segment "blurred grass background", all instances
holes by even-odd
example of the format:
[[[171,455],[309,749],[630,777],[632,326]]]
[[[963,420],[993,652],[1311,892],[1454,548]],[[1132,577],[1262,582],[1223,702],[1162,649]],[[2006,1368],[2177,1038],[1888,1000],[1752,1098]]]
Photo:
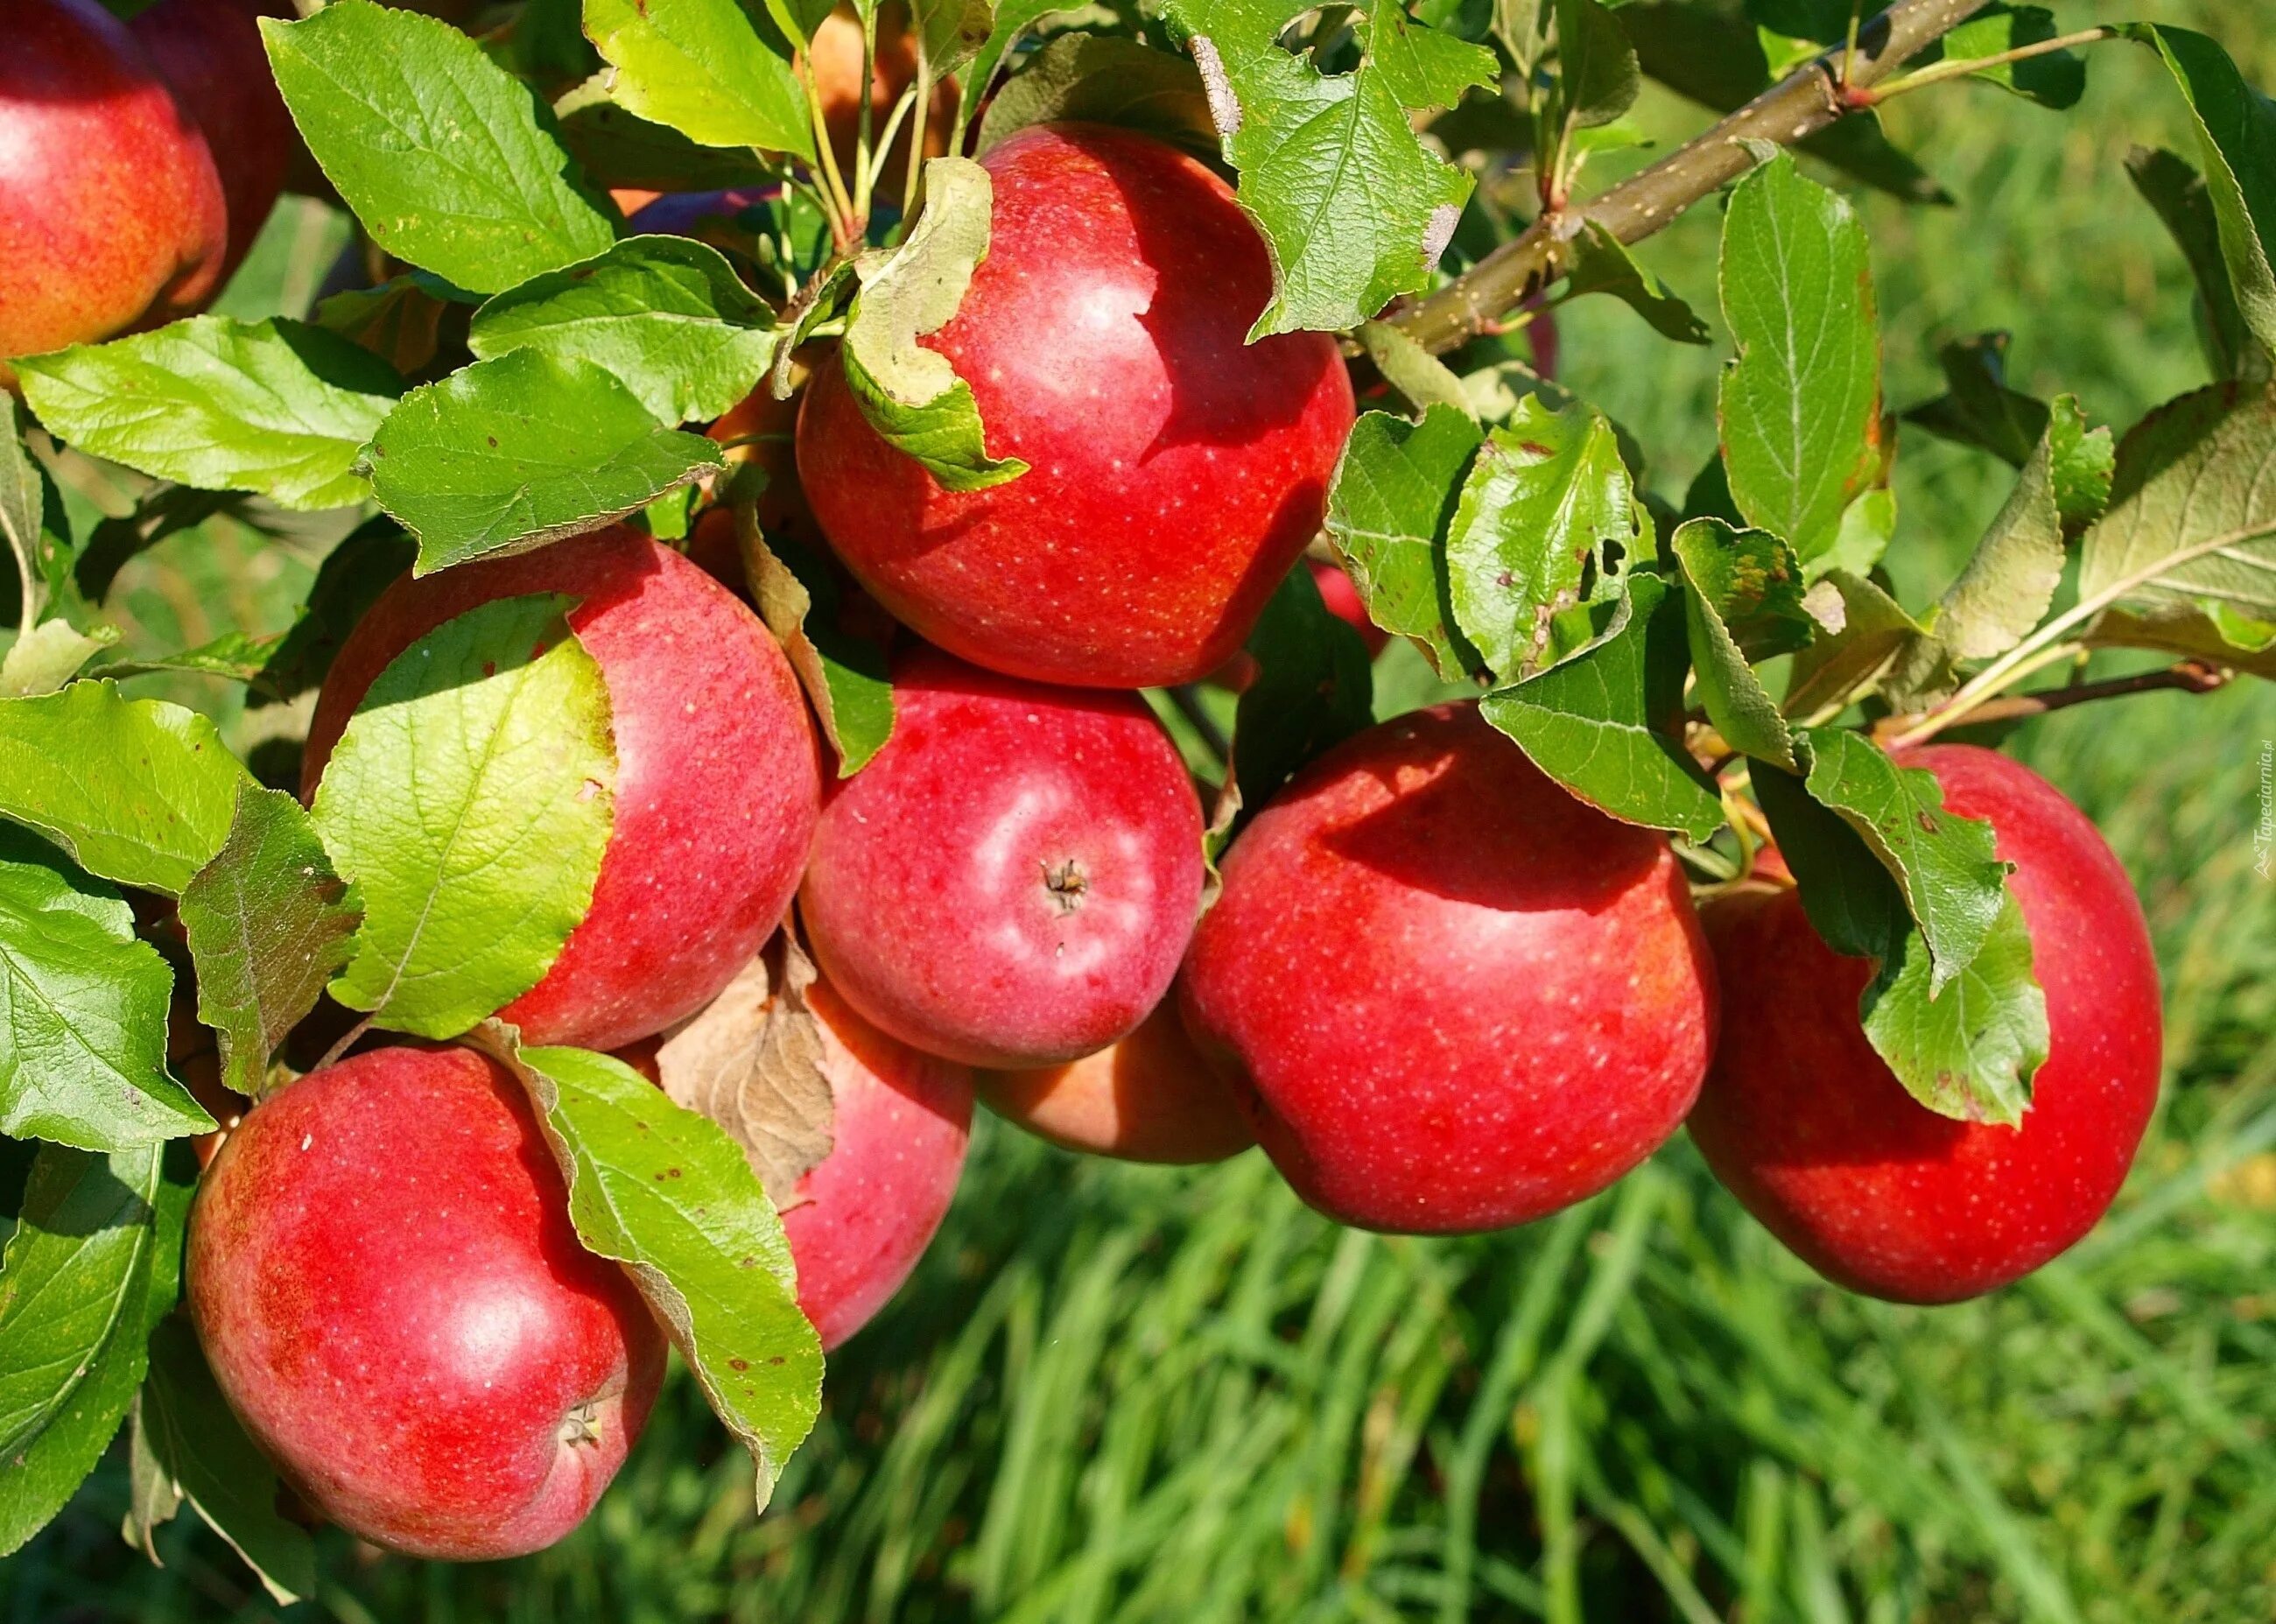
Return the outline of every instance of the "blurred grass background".
[[[2166,980],[2168,1089],[2131,1184],[2105,1226],[2066,1259],[1992,1300],[1931,1312],[1868,1303],[1824,1286],[1747,1220],[1680,1140],[1612,1193],[1539,1226],[1477,1240],[1422,1241],[1340,1232],[1300,1207],[1255,1153],[1213,1170],[1149,1170],[1077,1160],[983,1120],[956,1210],[908,1289],[832,1362],[823,1418],[761,1520],[750,1515],[747,1472],[687,1382],[676,1380],[618,1482],[578,1535],[525,1562],[457,1569],[378,1555],[327,1533],[325,1589],[300,1615],[362,1624],[707,1620],[1454,1620],[2266,1621],[2276,1614],[2276,889],[2251,872],[2261,749],[2276,733],[2276,692],[2246,684],[2203,699],[2166,694],[2046,718],[2009,742],[2086,807],[2141,887]],[[2081,111],[2066,119],[1972,86],[1898,102],[1889,123],[1960,200],[1953,210],[1914,210],[1859,194],[1873,238],[1893,406],[1940,393],[1934,345],[1984,328],[2011,328],[2019,387],[2071,391],[2118,426],[2203,380],[2183,265],[2120,167],[2133,141],[2188,148],[2175,96],[2145,52],[2101,47]],[[150,1568],[118,1541],[126,1479],[114,1460],[49,1532],[0,1569],[0,1619],[249,1621],[276,1615],[224,1545],[186,1514]],[[117,598],[133,645],[153,650],[283,624],[327,537],[274,543],[224,520],[169,540],[127,567]],[[1614,305],[1563,311],[1566,380],[1635,430],[1672,499],[1711,451],[1717,352],[1668,346]],[[1902,520],[1892,567],[1913,602],[1941,586],[2007,494],[2007,469],[1914,432],[1897,465]],[[1717,209],[1705,204],[1648,247],[1646,259],[1703,313],[1713,310]],[[2204,0],[2154,10],[2223,35],[2259,84],[2276,84],[2276,40],[2254,5]],[[263,296],[329,256],[337,223],[286,210],[272,226]],[[176,681],[249,742],[291,720]],[[1698,110],[1654,94],[1641,110],[1670,140],[1699,127]]]

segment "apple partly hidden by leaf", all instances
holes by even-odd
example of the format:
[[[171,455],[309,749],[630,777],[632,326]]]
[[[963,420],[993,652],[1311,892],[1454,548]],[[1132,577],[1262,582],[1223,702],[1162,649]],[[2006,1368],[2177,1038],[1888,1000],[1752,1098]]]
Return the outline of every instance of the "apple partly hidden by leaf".
[[[734,977],[780,922],[796,886],[819,807],[819,763],[804,702],[781,649],[747,605],[679,553],[629,529],[616,527],[505,558],[484,560],[393,585],[345,642],[322,687],[304,756],[303,794],[311,797],[332,748],[368,687],[398,653],[444,622],[487,601],[529,594],[564,593],[582,600],[567,622],[598,665],[609,694],[618,763],[614,823],[589,909],[542,980],[499,1013],[530,1043],[619,1048],[701,1008]]]
[[[297,15],[287,0],[163,0],[133,18],[130,27],[203,133],[216,167],[224,196],[227,222],[226,248],[216,286],[224,285],[246,254],[277,200],[300,140],[276,84],[255,19],[263,15],[289,19]]]
[[[218,289],[229,230],[224,184],[204,135],[132,33],[94,0],[11,0],[0,62],[0,384],[13,383],[4,358],[42,353],[193,313]]]
[[[844,1000],[884,1031],[932,1054],[996,1067],[1057,1064],[1100,1049],[1132,1031],[1167,990],[1194,926],[1203,880],[1200,804],[1175,748],[1135,695],[1056,688],[995,675],[920,646],[894,665],[895,731],[861,773],[831,785],[799,899],[815,960]]]
[[[994,186],[989,248],[955,316],[923,344],[947,358],[976,401],[989,455],[1025,460],[1028,472],[986,489],[952,494],[869,427],[833,356],[808,386],[796,449],[807,498],[839,556],[873,596],[923,637],[976,664],[1040,681],[1125,688],[1195,681],[1221,666],[1245,638],[1270,593],[1320,527],[1328,481],[1354,417],[1351,385],[1331,337],[1311,331],[1243,342],[1272,289],[1266,247],[1222,180],[1192,157],[1148,137],[1101,125],[1032,126],[994,147],[981,161]]]
[[[1920,1105],[1870,1047],[1861,1027],[1857,998],[1874,974],[1870,961],[1838,956],[1817,936],[1792,889],[1738,891],[1707,909],[1706,929],[1724,973],[1725,1034],[1689,1129],[1712,1171],[1763,1224],[1820,1273],[1847,1288],[1907,1303],[1948,1303],[1996,1289],[2041,1266],[2086,1234],[2121,1186],[2154,1107],[2161,1066],[2161,1013],[2156,967],[2143,914],[2122,867],[2090,822],[2052,785],[2023,766],[1975,746],[1934,746],[1900,753],[1900,763],[1933,771],[1953,813],[1989,820],[2031,939],[2035,973],[2045,992],[2051,1044],[2020,1127],[1958,1121]]]
[[[298,1080],[258,1104],[228,1137],[201,1183],[190,1223],[185,1276],[190,1309],[218,1383],[249,1433],[310,1506],[361,1537],[413,1556],[489,1560],[541,1549],[568,1533],[598,1499],[644,1423],[665,1368],[665,1339],[626,1274],[578,1243],[559,1173],[518,1082],[489,1059],[465,1049],[405,1045],[370,1051]]]
[[[1223,893],[1198,928],[1180,983],[1187,1028],[1248,1104],[1260,1142],[1301,1197],[1337,1221],[1392,1233],[1465,1233],[1496,1229],[1542,1218],[1605,1188],[1645,1158],[1676,1129],[1695,1099],[1714,1043],[1716,1001],[1711,964],[1680,866],[1661,834],[1616,822],[1567,794],[1466,702],[1414,712],[1351,738],[1300,774],[1234,842],[1223,865]]]
[[[1130,1034],[1099,1052],[1054,1067],[977,1073],[979,1097],[997,1114],[1063,1149],[1140,1162],[1195,1165],[1222,1160],[1254,1145],[1256,1138],[1231,1089],[1210,1070],[1185,1032],[1173,992]]]

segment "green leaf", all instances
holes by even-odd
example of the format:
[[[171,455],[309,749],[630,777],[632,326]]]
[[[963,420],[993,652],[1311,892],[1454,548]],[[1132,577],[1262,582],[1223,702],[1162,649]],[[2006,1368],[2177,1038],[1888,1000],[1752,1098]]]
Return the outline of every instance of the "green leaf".
[[[944,356],[917,343],[952,318],[988,247],[993,185],[987,171],[972,160],[952,157],[929,160],[924,170],[925,205],[914,228],[896,251],[863,256],[857,265],[862,286],[853,303],[840,353],[846,379],[866,419],[887,442],[923,466],[945,490],[972,491],[1003,484],[1026,472],[1028,465],[1016,458],[990,458],[984,446],[984,429],[970,388]]]
[[[671,127],[637,117],[611,98],[609,86],[614,70],[607,70],[568,91],[552,104],[562,141],[578,164],[596,186],[670,192],[695,192],[765,186],[783,178],[775,168],[747,148],[699,145]]]
[[[21,437],[18,405],[12,398],[0,400],[0,529],[27,575],[34,575],[43,518],[46,489],[41,469]]]
[[[1991,5],[1946,34],[1941,42],[1943,60],[1965,61],[1991,57],[2060,37],[2052,12],[2041,5]],[[2071,108],[2083,97],[2086,84],[2085,59],[2068,49],[1975,70],[1969,77],[1999,86],[2019,96],[2056,110]]]
[[[2185,160],[2167,150],[2136,148],[2129,154],[2126,165],[2136,187],[2159,216],[2184,254],[2197,288],[2199,331],[2217,377],[2267,376],[2271,358],[2248,331],[2227,267],[2217,211],[2206,183]]]
[[[359,454],[402,390],[394,370],[369,353],[322,329],[281,319],[248,323],[201,315],[146,333],[17,361],[27,400],[50,431],[78,449],[182,484],[260,492],[285,507],[322,510],[363,500],[367,487],[355,469]]]
[[[251,686],[261,683],[263,666],[280,639],[275,636],[257,638],[233,630],[195,648],[137,659],[110,660],[100,667],[96,674],[111,680],[155,672],[175,672],[214,676]]]
[[[1230,774],[1237,780],[1240,802],[1252,813],[1264,805],[1296,772],[1317,755],[1372,724],[1372,666],[1357,631],[1329,612],[1309,569],[1299,564],[1274,590],[1245,646],[1258,665],[1257,675],[1237,702]]]
[[[238,1093],[256,1097],[264,1092],[269,1056],[292,1028],[312,1010],[330,978],[348,962],[361,911],[334,868],[307,813],[289,795],[247,784],[241,790],[229,839],[183,892],[179,910],[196,975],[199,1019],[218,1034],[223,1083]]]
[[[1167,10],[1202,72],[1225,161],[1239,172],[1238,199],[1264,235],[1273,266],[1276,292],[1249,332],[1252,339],[1292,330],[1346,330],[1375,315],[1395,296],[1427,286],[1475,184],[1470,175],[1443,162],[1422,144],[1408,120],[1410,107],[1452,105],[1468,85],[1491,87],[1498,79],[1494,57],[1480,47],[1452,47],[1392,6],[1372,11],[1361,64],[1350,72],[1325,76],[1276,43],[1282,27],[1305,9],[1299,0],[1170,0]]]
[[[615,768],[608,694],[597,666],[562,621],[567,599],[542,595],[485,603],[409,646],[375,681],[331,755],[313,804],[316,831],[341,873],[359,888],[366,914],[353,958],[330,989],[341,1004],[370,1013],[378,1027],[437,1039],[456,1036],[537,984],[588,907],[612,824]]]
[[[1451,406],[1433,405],[1417,423],[1378,411],[1359,417],[1333,476],[1325,525],[1330,540],[1351,575],[1374,623],[1388,632],[1414,640],[1443,678],[1477,668],[1478,656],[1453,631],[1443,562],[1445,538],[1461,493],[1464,476],[1484,436],[1472,414]]]
[[[618,377],[654,417],[667,422],[716,419],[751,393],[772,360],[779,337],[771,308],[748,290],[717,249],[688,238],[642,235],[621,241],[595,260],[536,277],[490,300],[474,315],[468,340],[474,356],[486,360],[528,347],[565,365],[590,361]]]
[[[584,0],[585,31],[614,72],[609,88],[614,101],[638,118],[677,130],[699,145],[718,148],[758,148],[812,158],[816,153],[805,95],[789,63],[760,32],[749,13],[735,0]]]
[[[173,973],[154,947],[134,937],[133,911],[115,890],[75,870],[43,842],[19,830],[0,826],[0,1027],[10,1037],[0,1055],[0,1133],[42,1138],[92,1150],[118,1150],[211,1129],[213,1120],[166,1068],[167,1021]]]
[[[1599,222],[1586,221],[1568,248],[1572,257],[1567,277],[1567,298],[1593,293],[1606,293],[1627,304],[1663,336],[1685,343],[1703,345],[1711,341],[1707,327],[1688,305],[1636,261],[1624,244]]]
[[[895,713],[885,650],[875,641],[844,628],[839,586],[825,562],[788,537],[762,538],[747,509],[737,513],[759,612],[785,651],[839,760],[838,777],[850,778],[869,762],[891,735]]]
[[[266,657],[248,706],[290,700],[321,686],[338,650],[358,621],[389,585],[412,569],[417,546],[392,519],[383,515],[366,521],[337,544],[324,558],[296,619]]]
[[[1387,323],[1370,321],[1361,325],[1355,334],[1385,381],[1399,392],[1418,415],[1434,406],[1450,406],[1476,422],[1481,414],[1466,385],[1468,380],[1454,374],[1447,366],[1402,330]]]
[[[1013,45],[1039,19],[1055,11],[1068,10],[1068,0],[1003,0],[994,8],[990,33],[976,52],[967,72],[960,75],[962,85],[958,118],[960,127],[968,126],[979,118],[988,94],[996,82],[997,71]]]
[[[1578,797],[1620,821],[1682,832],[1696,842],[1705,841],[1724,822],[1719,796],[1680,742],[1687,634],[1679,593],[1655,574],[1631,573],[1617,602],[1591,605],[1590,616],[1602,628],[1597,641],[1544,672],[1488,694],[1481,705],[1485,719],[1516,741],[1536,765]]]
[[[1046,43],[994,96],[980,125],[975,151],[981,154],[1020,129],[1043,123],[1077,121],[1115,125],[1141,131],[1205,156],[1216,156],[1217,137],[1202,79],[1191,62],[1119,36],[1078,32],[1062,34]]]
[[[2033,977],[2029,939],[2018,906],[2003,884],[1992,924],[1969,963],[1939,990],[1932,988],[1931,957],[1921,931],[1910,922],[1898,883],[1848,822],[1811,797],[1800,780],[1764,766],[1753,775],[1756,793],[1814,927],[1835,952],[1877,960],[1877,972],[1860,996],[1860,1014],[1868,1040],[1912,1096],[1928,1109],[1957,1119],[2018,1124],[2029,1103],[2029,1081],[2048,1051],[2045,995]]]
[[[1556,617],[1583,603],[1611,597],[1643,529],[1631,478],[1607,419],[1585,405],[1551,412],[1537,397],[1522,399],[1507,426],[1492,430],[1476,453],[1447,532],[1445,552],[1449,600],[1456,625],[1487,667],[1507,680],[1531,674],[1566,651],[1557,637]]]
[[[1811,799],[1832,810],[1859,836],[1896,880],[1907,911],[1922,933],[1931,961],[1927,996],[1936,997],[1975,957],[1996,923],[2005,899],[2007,866],[1995,856],[1992,831],[1987,822],[1947,812],[1935,776],[1925,769],[1902,767],[1862,735],[1845,730],[1820,726],[1797,735],[1807,772],[1805,786]]]
[[[117,643],[120,635],[113,626],[101,626],[86,634],[63,619],[49,619],[18,636],[0,659],[0,698],[19,698],[53,694],[72,679],[94,656]]]
[[[1960,659],[1988,659],[2008,651],[2037,626],[2052,603],[2066,562],[2061,519],[2052,482],[2051,437],[2044,437],[1963,571],[1940,599],[1931,624],[1935,636]]]
[[[44,1145],[34,1161],[18,1221],[0,1265],[0,1556],[15,1552],[63,1507],[107,1450],[142,1377],[148,1327],[173,1302],[175,1275],[158,1264],[161,1251],[179,1247],[187,1191],[167,1185],[162,1174],[163,1149],[152,1143],[106,1155]]]
[[[704,437],[661,425],[629,387],[598,365],[558,360],[540,350],[527,348],[479,363],[406,394],[374,436],[369,459],[373,491],[383,506],[418,538],[420,574],[495,553],[519,552],[615,521],[725,462],[717,446]]]
[[[2082,600],[2112,598],[2122,615],[2105,614],[2089,628],[2089,639],[2212,654],[2232,646],[2213,615],[2214,605],[2256,621],[2276,621],[2276,482],[2267,476],[2276,452],[2276,391],[2228,383],[2192,393],[2153,412],[2127,435],[2119,448],[2110,509],[2083,542],[2078,588]]]
[[[1641,72],[1635,50],[1612,11],[1597,0],[1553,0],[1559,37],[1559,92],[1565,124],[1573,130],[1606,125],[1623,116],[1635,102],[1641,88]]]
[[[128,701],[108,681],[80,681],[53,695],[0,701],[0,816],[29,825],[52,839],[84,869],[121,884],[178,894],[225,840],[245,770],[224,746],[211,722],[178,706],[156,701]]]
[[[1865,233],[1846,201],[1802,175],[1790,155],[1782,153],[1741,181],[1732,195],[1721,246],[1721,293],[1726,319],[1740,352],[1724,372],[1718,406],[1731,491],[1748,521],[1787,538],[1805,566],[1835,545],[1846,509],[1873,483],[1881,464],[1880,353]]]
[[[1816,641],[1795,656],[1782,709],[1790,716],[1806,716],[1859,690],[1872,680],[1924,628],[1893,599],[1869,579],[1836,568],[1826,573],[1805,595],[1803,603],[1821,628]]]
[[[823,1362],[819,1338],[797,1307],[794,1267],[778,1218],[742,1152],[717,1124],[678,1105],[625,1064],[608,1056],[567,1048],[515,1049],[504,1043],[502,1053],[527,1085],[569,1188],[569,1207],[580,1240],[590,1251],[625,1264],[725,1425],[754,1456],[758,1504],[762,1510],[785,1465],[818,1415]]]
[[[911,32],[918,38],[936,82],[942,82],[983,47],[993,33],[996,9],[993,0],[910,0]],[[818,6],[822,0],[810,0]]]
[[[1781,714],[1751,667],[1755,662],[1808,646],[1814,625],[1802,605],[1802,571],[1789,547],[1766,531],[1734,529],[1720,520],[1702,517],[1680,526],[1668,545],[1682,573],[1687,633],[1698,693],[1710,720],[1734,749],[1796,770],[1791,734]]]
[[[2099,516],[2108,499],[2114,452],[2107,428],[2088,429],[2085,414],[2073,395],[2058,395],[2052,406],[2007,386],[2005,376],[2008,334],[1992,331],[1944,345],[1938,355],[1950,388],[1947,394],[1906,413],[1904,417],[1946,438],[1988,450],[2020,470],[2032,459],[2043,438],[2049,440],[2051,481],[2066,533],[2076,533]]]
[[[2276,354],[2276,271],[2272,271],[2269,244],[2276,233],[2276,104],[2248,83],[2219,42],[2194,31],[2163,25],[2131,24],[2126,32],[2157,49],[2185,95],[2199,140],[2199,155],[2234,295],[2246,326],[2263,350]]]
[[[277,86],[317,163],[376,242],[389,252],[475,293],[489,293],[604,251],[615,236],[609,211],[576,177],[545,105],[465,34],[436,19],[359,0],[337,0],[300,21],[260,20]]]
[[[273,1468],[242,1429],[217,1385],[190,1324],[177,1316],[157,1324],[149,1339],[149,1377],[140,1400],[139,1420],[156,1466],[253,1570],[270,1596],[282,1606],[314,1594],[318,1583],[314,1544],[307,1531],[286,1521],[276,1509],[281,1486]]]

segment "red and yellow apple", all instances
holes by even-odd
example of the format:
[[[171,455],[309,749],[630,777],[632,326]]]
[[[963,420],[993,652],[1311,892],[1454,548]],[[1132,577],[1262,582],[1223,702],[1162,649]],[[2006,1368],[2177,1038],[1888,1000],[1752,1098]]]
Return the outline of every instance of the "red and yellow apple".
[[[1023,1070],[980,1072],[975,1078],[980,1097],[994,1113],[1067,1150],[1149,1163],[1195,1164],[1220,1161],[1255,1144],[1255,1136],[1228,1088],[1211,1071],[1184,1031],[1173,992],[1129,1035],[1100,1051],[1058,1066]]]

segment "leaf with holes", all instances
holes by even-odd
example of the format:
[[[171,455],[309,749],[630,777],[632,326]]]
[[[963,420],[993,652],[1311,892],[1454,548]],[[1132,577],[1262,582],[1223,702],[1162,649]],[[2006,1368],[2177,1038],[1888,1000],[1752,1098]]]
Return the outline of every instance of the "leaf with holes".
[[[1415,641],[1441,676],[1453,677],[1479,668],[1482,661],[1455,631],[1447,598],[1444,549],[1468,470],[1483,436],[1473,415],[1449,406],[1433,405],[1418,424],[1389,414],[1370,411],[1358,419],[1333,475],[1325,524],[1330,541],[1348,570],[1375,625]]]

